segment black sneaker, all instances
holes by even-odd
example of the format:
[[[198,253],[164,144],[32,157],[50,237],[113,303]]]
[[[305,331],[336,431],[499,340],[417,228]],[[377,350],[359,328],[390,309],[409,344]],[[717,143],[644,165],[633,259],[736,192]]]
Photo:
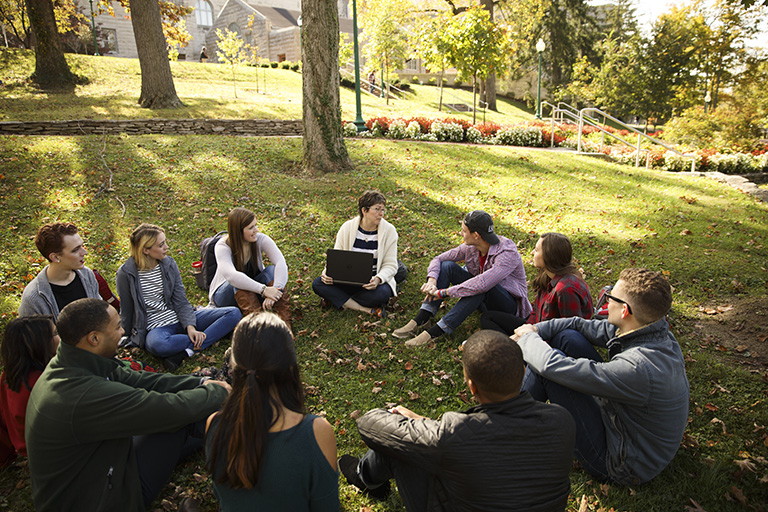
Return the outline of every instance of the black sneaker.
[[[184,350],[167,357],[163,359],[163,364],[166,369],[170,372],[176,371],[184,359],[188,357],[188,353]]]
[[[380,501],[386,501],[391,492],[390,481],[385,482],[379,486],[371,489],[365,485],[357,471],[359,458],[349,455],[343,455],[338,462],[340,470],[345,477],[348,483],[356,487],[368,495]]]

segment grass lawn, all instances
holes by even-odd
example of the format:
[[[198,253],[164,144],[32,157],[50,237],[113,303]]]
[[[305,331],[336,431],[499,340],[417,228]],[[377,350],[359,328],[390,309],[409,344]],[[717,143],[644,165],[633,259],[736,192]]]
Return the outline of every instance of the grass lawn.
[[[463,384],[458,344],[479,327],[476,314],[434,349],[411,351],[388,334],[415,314],[428,262],[436,254],[459,243],[459,221],[467,210],[481,208],[495,216],[497,231],[517,242],[530,277],[534,275],[529,255],[540,233],[555,230],[569,235],[592,292],[615,281],[623,267],[642,266],[665,272],[674,287],[675,303],[669,319],[686,356],[691,395],[689,427],[676,459],[652,483],[632,488],[600,485],[583,472],[574,469],[569,511],[724,511],[765,510],[768,499],[768,418],[766,382],[768,319],[766,253],[768,238],[768,206],[713,180],[637,169],[595,159],[544,150],[359,139],[346,141],[356,171],[311,177],[301,170],[301,139],[204,136],[122,136],[0,137],[0,210],[5,227],[0,233],[0,327],[15,315],[23,288],[45,265],[33,244],[34,233],[43,222],[62,220],[77,222],[89,250],[87,265],[100,271],[114,285],[115,272],[128,255],[128,233],[143,220],[164,227],[193,305],[207,303],[207,294],[195,286],[189,264],[199,258],[199,240],[225,228],[227,210],[241,205],[255,210],[261,229],[275,239],[288,260],[298,354],[310,412],[324,414],[335,428],[340,455],[364,452],[354,421],[358,411],[399,403],[430,417],[468,407],[472,400]],[[299,74],[282,70],[266,70],[267,95],[248,89],[245,79],[238,86],[238,101],[219,66],[187,62],[173,63],[177,89],[188,108],[171,112],[142,110],[133,105],[139,89],[138,62],[129,60],[68,56],[75,69],[93,79],[70,96],[35,93],[20,81],[32,71],[28,53],[0,50],[0,111],[5,119],[34,119],[166,117],[300,118]],[[376,321],[366,315],[322,310],[309,285],[322,269],[324,256],[342,222],[356,214],[356,198],[367,188],[380,188],[388,198],[387,218],[400,232],[399,256],[411,270],[386,320]],[[182,495],[198,496],[207,510],[217,510],[200,456],[178,469],[153,509],[173,510]],[[0,471],[0,507],[16,511],[32,510],[28,472],[24,460]],[[398,495],[381,504],[362,496],[340,479],[342,510],[403,511]],[[227,339],[184,364],[177,374],[221,363]],[[406,115],[428,111],[436,89],[419,86]],[[364,115],[389,115],[381,101],[365,97]],[[353,95],[343,91],[344,118],[353,118]],[[507,104],[497,120],[527,115]],[[96,198],[96,191],[112,175],[112,191]],[[727,329],[738,342],[721,341],[715,335]],[[137,357],[152,363],[160,362],[143,351]]]
[[[347,143],[357,167],[355,173],[306,176],[299,169],[301,140],[179,136],[108,137],[77,137],[0,137],[2,212],[8,228],[3,231],[0,264],[2,321],[12,318],[24,286],[44,265],[31,240],[38,226],[45,221],[72,220],[80,226],[89,249],[88,264],[111,279],[127,255],[129,232],[142,220],[165,226],[174,256],[183,270],[198,258],[198,240],[225,227],[225,213],[237,204],[256,210],[261,229],[275,239],[288,258],[299,355],[311,412],[325,414],[335,427],[340,453],[360,453],[365,449],[356,432],[353,412],[400,402],[429,417],[467,407],[469,399],[462,383],[458,344],[479,326],[476,314],[434,350],[410,351],[387,334],[413,314],[420,299],[418,291],[431,256],[459,242],[458,222],[466,210],[483,207],[496,218],[498,232],[516,241],[526,260],[540,232],[555,230],[568,234],[592,290],[615,281],[621,268],[637,264],[666,272],[674,286],[676,300],[671,319],[687,358],[692,394],[690,424],[684,445],[671,465],[650,484],[633,489],[598,485],[582,472],[573,471],[571,509],[578,510],[583,495],[593,510],[682,510],[694,500],[707,510],[742,510],[740,490],[749,506],[767,502],[765,367],[733,366],[722,359],[736,354],[703,342],[697,330],[698,307],[766,295],[765,250],[768,208],[712,180],[638,170],[598,160],[533,150],[365,140]],[[338,226],[355,213],[355,201],[362,189],[378,187],[389,197],[387,216],[400,233],[400,255],[412,271],[387,319],[379,322],[355,313],[321,311],[309,285],[322,268],[324,250],[331,246]],[[212,497],[198,458],[177,472],[164,496],[174,505],[181,493],[200,496],[213,511]],[[0,472],[1,503],[13,510],[30,510],[30,492],[23,464]],[[385,504],[372,503],[344,483],[340,485],[344,510],[401,510],[398,497]],[[221,361],[225,342],[181,367],[184,372]],[[98,154],[103,150],[105,162],[114,173],[112,194],[95,199],[94,194],[108,174]],[[205,296],[185,270],[187,292],[192,303],[204,304]],[[139,357],[157,362],[144,352]]]
[[[0,89],[0,121],[19,120],[108,119],[166,118],[281,119],[300,119],[302,106],[301,73],[288,70],[245,66],[236,71],[236,97],[231,74],[218,64],[189,61],[170,62],[176,90],[185,107],[179,109],[165,109],[151,110],[140,108],[137,104],[141,86],[139,60],[67,54],[66,58],[73,72],[90,78],[90,83],[77,87],[73,95],[44,93],[28,87],[25,80],[34,70],[34,54],[30,51],[0,48],[0,80],[4,84]],[[435,117],[452,116],[472,121],[472,113],[439,112],[439,87],[411,85],[412,90],[402,99],[391,99],[388,106],[385,99],[362,93],[362,112],[365,119],[381,116],[406,117],[416,116]],[[486,112],[485,120],[501,123],[532,119],[532,112],[519,104],[499,97],[499,112]],[[349,120],[355,119],[355,95],[353,89],[341,88],[342,119]],[[445,88],[444,103],[472,103],[472,91]],[[480,110],[477,114],[477,123],[484,119]]]

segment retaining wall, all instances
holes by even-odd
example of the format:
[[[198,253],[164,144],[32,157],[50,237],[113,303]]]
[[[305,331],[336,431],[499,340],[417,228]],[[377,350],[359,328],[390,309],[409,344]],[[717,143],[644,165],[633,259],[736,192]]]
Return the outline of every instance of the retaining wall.
[[[301,136],[303,131],[301,120],[231,120],[209,119],[151,119],[129,120],[85,120],[47,121],[30,122],[12,121],[0,122],[0,135],[64,135],[117,134],[124,133],[132,135],[149,134],[207,134],[253,136]]]

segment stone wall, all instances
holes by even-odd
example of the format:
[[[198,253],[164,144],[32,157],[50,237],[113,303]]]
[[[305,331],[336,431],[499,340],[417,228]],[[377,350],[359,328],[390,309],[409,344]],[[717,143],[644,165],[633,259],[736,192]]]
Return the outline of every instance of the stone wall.
[[[77,120],[28,122],[12,121],[0,122],[0,135],[62,135],[119,134],[123,133],[131,135],[152,134],[207,134],[253,136],[301,136],[303,131],[301,120],[237,120],[193,119],[145,119],[141,120]]]

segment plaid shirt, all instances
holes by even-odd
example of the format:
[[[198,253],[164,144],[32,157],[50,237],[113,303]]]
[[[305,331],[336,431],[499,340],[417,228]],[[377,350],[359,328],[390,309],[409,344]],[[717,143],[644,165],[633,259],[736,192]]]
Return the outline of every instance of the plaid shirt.
[[[592,315],[592,301],[587,284],[580,278],[572,274],[553,277],[548,286],[546,291],[539,291],[534,304],[534,308],[527,321],[530,325],[547,320],[558,318],[579,317],[590,319]]]
[[[480,253],[476,247],[462,244],[433,258],[429,266],[427,276],[437,279],[440,268],[440,264],[444,261],[464,261],[467,271],[474,276],[466,281],[449,287],[446,291],[449,297],[460,297],[471,296],[487,292],[498,284],[518,300],[518,313],[524,318],[531,314],[532,308],[527,296],[527,285],[524,265],[514,242],[500,235],[500,243],[490,246],[484,267],[480,267],[479,259]]]

